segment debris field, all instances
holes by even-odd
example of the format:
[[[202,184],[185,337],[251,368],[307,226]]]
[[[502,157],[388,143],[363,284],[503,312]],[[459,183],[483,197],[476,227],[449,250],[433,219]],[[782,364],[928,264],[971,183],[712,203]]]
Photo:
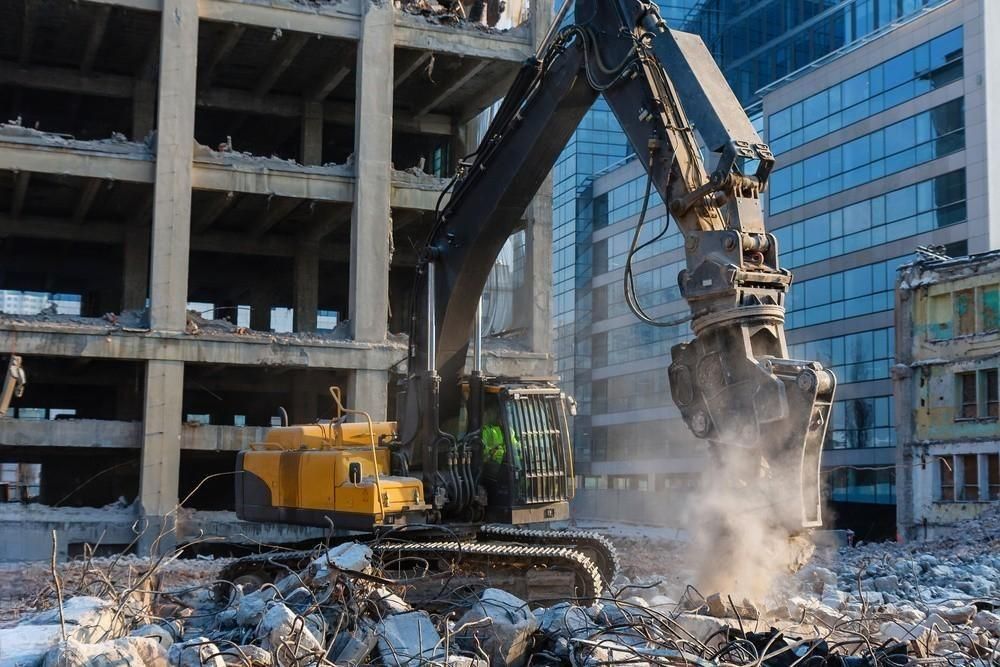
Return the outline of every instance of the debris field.
[[[821,549],[801,571],[780,576],[766,599],[749,601],[733,593],[701,591],[683,583],[690,571],[684,543],[651,539],[623,540],[625,571],[596,599],[525,600],[493,585],[488,571],[474,584],[440,573],[398,572],[361,542],[316,547],[303,569],[290,569],[272,583],[218,580],[219,569],[233,560],[180,559],[178,552],[159,559],[86,557],[58,569],[36,566],[23,573],[36,598],[20,600],[23,607],[40,609],[0,626],[0,666],[27,665],[240,665],[256,667],[295,665],[760,665],[765,666],[1000,665],[1000,513],[993,512],[960,528],[953,537],[906,545],[890,543]],[[659,577],[627,564],[646,560],[671,569]],[[13,570],[3,570],[0,576],[10,584]]]

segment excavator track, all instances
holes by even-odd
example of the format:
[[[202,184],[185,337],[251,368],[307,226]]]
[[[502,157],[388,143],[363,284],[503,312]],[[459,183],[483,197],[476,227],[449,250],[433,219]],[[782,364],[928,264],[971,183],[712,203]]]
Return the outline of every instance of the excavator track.
[[[477,573],[488,583],[504,571],[522,573],[566,572],[573,574],[573,591],[563,591],[559,597],[572,597],[591,600],[601,595],[606,585],[600,571],[588,556],[571,546],[514,544],[497,542],[473,542],[442,541],[438,542],[403,542],[378,544],[372,548],[384,563],[395,563],[407,561],[443,561],[456,573]],[[531,599],[530,589],[523,589],[523,596]]]
[[[477,540],[481,542],[501,541],[535,545],[535,544],[571,546],[583,551],[599,569],[606,584],[611,585],[621,571],[621,564],[616,547],[607,537],[594,531],[576,530],[556,530],[534,529],[502,524],[484,524],[478,529]]]
[[[590,557],[571,544],[532,544],[499,542],[495,533],[490,541],[396,541],[376,542],[370,545],[376,557],[391,570],[429,570],[426,588],[437,589],[446,578],[451,588],[462,584],[480,588],[484,585],[501,585],[508,590],[517,589],[527,600],[572,597],[589,600],[601,595],[606,584],[601,570]],[[319,553],[315,550],[249,555],[224,566],[218,577],[220,581],[231,582],[254,588],[273,582],[290,572],[304,569]],[[228,584],[220,584],[215,591],[220,599],[227,599],[232,589]],[[408,599],[423,596],[412,581],[407,581]]]

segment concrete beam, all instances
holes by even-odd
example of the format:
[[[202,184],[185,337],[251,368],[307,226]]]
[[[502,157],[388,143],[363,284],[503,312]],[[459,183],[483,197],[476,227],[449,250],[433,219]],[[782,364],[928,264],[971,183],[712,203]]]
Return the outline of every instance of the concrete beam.
[[[419,69],[426,66],[428,62],[432,59],[434,55],[432,51],[424,51],[411,60],[400,72],[396,73],[394,81],[394,89],[397,89],[404,83]]]
[[[87,4],[100,5],[108,5],[149,12],[160,12],[163,8],[163,0],[81,0]]]
[[[332,67],[326,76],[318,82],[308,95],[309,99],[316,102],[321,102],[327,98],[343,81],[351,72],[350,68],[345,65],[340,67]]]
[[[87,178],[80,190],[78,198],[72,216],[72,221],[77,224],[82,223],[85,219],[91,208],[103,181],[99,178]]]
[[[53,420],[45,421],[6,419],[0,421],[0,446],[25,447],[58,447],[111,449],[138,449],[142,443],[142,424],[138,422],[87,419]],[[264,441],[267,429],[263,427],[245,427],[214,425],[191,425],[184,423],[181,427],[180,448],[184,450],[216,452],[239,451],[253,443]]]
[[[32,172],[85,177],[98,177],[120,181],[154,183],[154,162],[151,155],[145,151],[130,153],[103,152],[97,149],[84,148],[77,146],[72,147],[6,140],[0,137],[0,167],[25,172]]]
[[[264,235],[298,208],[303,202],[298,199],[289,198],[287,199],[280,199],[273,202],[269,201],[266,211],[250,226],[249,234],[252,238],[257,239]]]
[[[349,312],[353,338],[365,341],[383,341],[387,335],[389,250],[391,235],[391,173],[393,118],[393,72],[394,10],[392,6],[365,2],[360,42],[358,48],[355,137],[356,184],[351,220],[352,259],[350,263]]]
[[[93,326],[54,323],[15,323],[8,319],[0,319],[0,349],[5,355],[13,351],[33,356],[107,359],[176,361],[193,363],[310,369],[354,369],[387,370],[407,354],[405,346],[398,343],[375,345],[340,340],[324,341],[299,339],[293,335],[244,335],[214,334],[203,331],[197,335],[163,332],[126,332],[97,324]]]
[[[0,62],[0,83],[28,88],[127,99],[135,95],[135,80],[130,77],[105,74],[98,76],[84,76],[77,71],[64,68],[37,66],[22,68],[10,63]],[[273,94],[259,99],[250,92],[223,88],[212,88],[198,92],[196,103],[199,108],[215,108],[239,112],[294,118],[298,118],[302,111],[302,100],[299,96]],[[409,114],[402,114],[394,120],[397,128],[407,132],[446,135],[451,134],[451,119],[448,115],[428,114],[416,119]],[[353,125],[355,119],[353,103],[327,102],[323,105],[324,120],[341,125]]]
[[[198,85],[199,89],[206,89],[211,86],[216,68],[228,55],[239,42],[246,30],[246,25],[229,25],[224,35],[208,56],[200,69]]]
[[[95,9],[90,29],[80,63],[80,69],[82,74],[89,74],[91,70],[103,40],[111,10],[111,6],[100,6]]]
[[[509,88],[520,70],[512,68],[510,72],[484,88],[475,96],[464,102],[456,123],[461,124],[473,119],[489,106],[498,101]]]
[[[21,87],[79,94],[84,93],[97,96],[119,98],[130,98],[133,81],[131,77],[109,75],[97,77],[74,69],[34,65],[27,67],[8,62],[0,62],[0,83]]]
[[[19,218],[22,212],[31,175],[31,171],[18,171],[16,174],[11,203],[10,212],[11,218],[15,220]]]
[[[331,7],[314,9],[292,4],[262,4],[232,0],[198,0],[200,19],[251,25],[266,28],[279,28],[283,31],[294,31],[353,40],[358,39],[360,32],[359,20],[361,0],[347,0],[337,3],[331,3]]]
[[[495,33],[487,35],[475,30],[434,25],[419,17],[415,17],[402,12],[397,12],[395,30],[395,46],[452,54],[461,56],[520,62],[534,55],[534,50],[527,30],[516,30],[511,33],[501,34]]]
[[[310,35],[302,33],[296,33],[291,36],[265,70],[259,77],[258,82],[254,89],[254,95],[258,98],[264,97],[271,89],[281,76],[291,65],[308,42]]]
[[[239,198],[233,191],[215,193],[212,200],[200,213],[192,225],[191,230],[192,235],[198,235],[209,229],[220,216],[237,202]]]
[[[481,61],[466,67],[464,73],[459,76],[416,112],[416,116],[423,116],[442,104],[453,94],[465,86],[468,82],[474,78],[486,67],[487,63]]]
[[[256,167],[252,163],[228,165],[196,160],[193,169],[193,185],[194,189],[269,195],[326,201],[350,202],[353,198],[354,188],[354,178],[350,175],[326,174],[298,171],[293,166],[286,170],[270,169],[266,167]]]
[[[32,216],[22,219],[0,214],[0,238],[12,237],[112,244],[121,243],[124,239],[126,226],[107,222],[94,221],[83,226],[67,221],[63,218],[51,218]]]

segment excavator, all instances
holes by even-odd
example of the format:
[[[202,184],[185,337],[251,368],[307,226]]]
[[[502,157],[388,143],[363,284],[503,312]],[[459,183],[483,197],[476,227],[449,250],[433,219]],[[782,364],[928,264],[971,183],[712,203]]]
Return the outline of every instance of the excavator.
[[[407,374],[399,385],[396,422],[373,422],[365,412],[344,409],[337,391],[332,392],[338,415],[328,422],[272,428],[264,442],[238,453],[235,508],[240,519],[324,526],[370,534],[375,552],[386,562],[439,563],[441,568],[523,573],[541,570],[570,573],[577,597],[595,597],[617,575],[618,559],[609,540],[588,531],[546,529],[546,524],[568,519],[575,484],[569,422],[575,406],[552,378],[488,376],[482,369],[477,307],[492,265],[587,110],[603,94],[648,174],[645,199],[629,257],[635,255],[653,187],[683,235],[687,266],[677,278],[689,308],[693,339],[673,346],[668,372],[672,398],[688,428],[720,457],[744,461],[783,505],[796,507],[789,531],[821,525],[820,457],[836,384],[835,375],[817,362],[789,359],[784,330],[784,299],[793,276],[779,265],[776,238],[765,230],[761,201],[774,161],[699,36],[669,29],[650,0],[566,0],[536,55],[524,63],[475,151],[462,161],[419,258],[410,326]],[[223,578],[268,577],[269,556],[250,556],[227,568]],[[648,316],[634,293],[630,260],[625,270],[625,296],[634,314],[651,326],[677,325]],[[474,348],[471,373],[466,373],[470,341]],[[716,166],[705,168],[702,145]]]

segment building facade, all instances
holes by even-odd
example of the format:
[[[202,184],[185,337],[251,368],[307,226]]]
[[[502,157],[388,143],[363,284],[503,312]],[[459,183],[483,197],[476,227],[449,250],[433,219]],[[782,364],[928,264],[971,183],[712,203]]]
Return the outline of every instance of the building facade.
[[[901,268],[896,283],[896,363],[893,374],[898,420],[896,462],[899,534],[905,539],[931,539],[963,519],[972,518],[1000,499],[1000,384],[1000,253],[992,252],[954,259],[922,258]]]
[[[343,386],[348,402],[380,419],[393,412],[393,382],[404,369],[408,312],[416,255],[431,227],[441,189],[476,141],[476,116],[498,99],[549,28],[552,4],[532,2],[532,18],[509,16],[521,3],[508,3],[507,30],[488,30],[453,18],[422,14],[410,4],[352,0],[260,3],[254,0],[105,0],[68,3],[55,0],[0,0],[0,110],[10,122],[0,126],[0,354],[21,354],[30,382],[11,419],[0,421],[0,464],[41,467],[30,494],[39,505],[0,507],[0,531],[23,536],[0,545],[0,558],[48,556],[51,527],[63,530],[59,546],[72,552],[85,540],[128,545],[136,518],[152,528],[177,525],[179,539],[198,532],[268,541],[302,538],[302,530],[241,524],[229,515],[198,512],[232,509],[234,454],[285,413],[296,422],[330,417],[329,385]],[[506,259],[529,279],[498,281],[505,293],[493,295],[514,317],[494,317],[517,342],[486,354],[487,373],[544,374],[550,372],[551,197],[542,195],[529,209],[518,253]]]
[[[762,135],[775,152],[777,164],[764,197],[769,230],[778,237],[782,266],[796,273],[786,304],[788,340],[792,358],[817,359],[838,373],[839,385],[824,463],[830,491],[830,519],[865,533],[894,531],[894,428],[890,370],[894,351],[892,295],[896,267],[910,258],[918,244],[941,244],[958,254],[992,247],[981,148],[989,139],[985,122],[986,90],[984,33],[993,17],[989,3],[954,0],[928,3],[863,2],[819,3],[709,3],[692,27],[711,19],[723,34],[780,4],[783,9],[813,7],[809,26],[852,24],[820,55],[815,31],[801,31],[787,17],[774,20],[792,32],[767,39],[763,49],[748,48],[772,67],[777,51],[807,35],[810,55],[823,57],[794,73],[784,66],[766,70],[770,76],[786,75],[747,97],[739,82],[755,64],[743,57],[736,66],[726,59],[746,51],[742,47],[727,51],[709,28],[701,29]],[[634,160],[594,180],[593,282],[593,387],[595,408],[590,413],[594,434],[584,486],[612,489],[622,499],[632,491],[693,487],[705,461],[670,402],[665,371],[671,345],[690,336],[686,326],[651,329],[631,320],[622,298],[621,267],[641,205],[646,176]],[[665,320],[686,310],[676,286],[676,273],[685,264],[681,238],[659,201],[649,211],[649,239],[669,225],[662,237],[636,258],[637,287],[646,308]],[[601,498],[590,507],[615,504]],[[728,19],[720,11],[733,9]]]

